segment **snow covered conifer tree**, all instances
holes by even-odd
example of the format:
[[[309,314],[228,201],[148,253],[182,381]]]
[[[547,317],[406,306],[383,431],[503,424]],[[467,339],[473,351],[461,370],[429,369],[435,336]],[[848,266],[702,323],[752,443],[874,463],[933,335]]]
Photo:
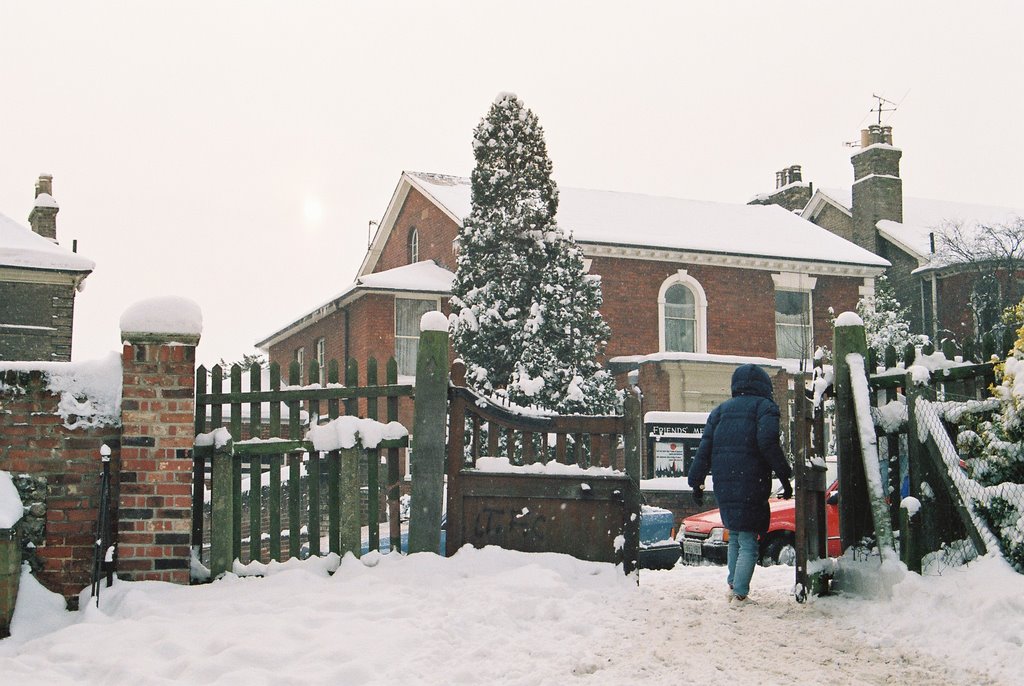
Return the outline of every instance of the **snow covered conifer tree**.
[[[555,223],[558,195],[538,118],[514,94],[500,94],[474,132],[475,167],[471,178],[472,208],[459,233],[459,254],[452,294],[454,348],[467,366],[467,382],[483,393],[507,396],[512,402],[537,405],[560,412],[602,413],[611,410],[615,396],[612,378],[593,361],[608,338],[608,329],[596,310],[601,304],[599,281],[585,276],[581,253],[570,235],[566,235]]]

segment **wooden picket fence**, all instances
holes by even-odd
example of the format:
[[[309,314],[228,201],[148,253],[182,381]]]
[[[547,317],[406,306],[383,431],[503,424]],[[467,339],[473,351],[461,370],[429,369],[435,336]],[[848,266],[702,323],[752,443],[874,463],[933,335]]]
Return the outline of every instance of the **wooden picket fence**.
[[[958,428],[950,422],[938,421],[929,424],[941,427],[945,435],[921,437],[917,414],[937,411],[928,401],[940,400],[958,402],[986,400],[995,381],[994,362],[978,362],[970,345],[960,347],[948,339],[937,353],[931,345],[905,351],[905,361],[897,366],[894,351],[889,349],[880,364],[871,354],[867,355],[869,399],[873,411],[880,469],[887,478],[883,486],[890,528],[899,531],[900,556],[910,569],[920,571],[923,557],[961,539],[969,538],[981,554],[986,549],[977,524],[957,483],[962,468],[947,465],[938,449],[939,443],[955,445]],[[838,442],[841,478],[840,501],[840,533],[844,550],[876,532],[868,501],[855,427],[843,430],[853,419],[849,400],[843,397],[848,389],[837,382],[837,431],[843,431],[849,440]],[[860,342],[851,340],[842,346],[837,328],[836,361],[836,378],[851,373],[840,358],[846,352],[862,350]],[[901,503],[904,492],[926,503],[919,515],[911,517]],[[927,384],[915,382],[908,370],[912,365],[932,368]],[[1005,352],[1012,344],[1011,340],[1002,341],[1001,348],[992,348],[990,336],[984,354],[989,360],[994,352]],[[976,403],[979,412],[988,411],[983,403]],[[901,395],[905,400],[891,406]]]
[[[1003,358],[1014,342],[1012,330],[998,342],[989,334],[981,347],[945,339],[937,352],[932,344],[905,347],[902,361],[897,363],[897,351],[891,346],[880,356],[867,349],[862,327],[852,336],[853,327],[839,327],[834,348],[834,384],[831,391],[836,403],[835,429],[840,478],[840,538],[843,551],[877,534],[873,509],[860,452],[860,442],[846,353],[856,352],[864,356],[870,405],[874,420],[888,519],[886,529],[899,532],[900,556],[910,569],[920,571],[923,557],[967,537],[981,553],[986,545],[979,531],[978,518],[971,513],[956,482],[957,473],[951,473],[938,450],[938,443],[956,443],[957,427],[949,422],[931,423],[944,428],[946,436],[920,438],[915,414],[935,411],[933,400],[961,401],[986,399],[995,380],[993,357]],[[794,446],[797,499],[797,586],[804,594],[828,592],[828,575],[810,573],[816,559],[825,558],[824,468],[815,458],[826,454],[824,413],[821,406],[813,407],[802,394],[796,394]],[[917,497],[928,491],[927,504],[918,517],[910,517],[901,504],[903,491]],[[933,368],[927,384],[914,383],[907,371],[913,364]],[[796,388],[805,387],[802,375],[796,378]],[[987,411],[978,403],[977,411]]]
[[[392,548],[400,543],[399,490],[399,450],[407,445],[407,438],[386,440],[373,449],[318,451],[302,435],[311,424],[335,419],[343,414],[397,422],[399,397],[412,397],[414,387],[397,383],[397,365],[392,357],[387,363],[385,384],[379,384],[377,360],[370,358],[366,364],[365,385],[360,386],[358,363],[349,359],[343,385],[339,383],[339,364],[333,360],[327,365],[326,384],[301,385],[301,370],[297,361],[290,364],[288,384],[282,387],[279,364],[269,366],[269,388],[263,389],[263,369],[256,363],[248,369],[249,390],[243,390],[241,366],[233,365],[228,372],[228,387],[225,391],[224,370],[218,365],[208,371],[202,366],[197,369],[195,429],[197,436],[225,427],[232,439],[219,447],[215,444],[194,446],[192,546],[199,553],[204,545],[205,487],[211,491],[209,511],[210,568],[213,576],[230,569],[234,560],[243,558],[243,496],[248,505],[248,560],[257,562],[300,556],[303,527],[307,533],[309,555],[321,554],[322,511],[326,510],[329,552],[342,553],[347,550],[359,554],[361,522],[368,524],[370,550],[379,547],[379,504],[382,489],[379,476],[382,454],[387,464],[386,491]],[[359,462],[365,462],[369,507],[362,513]],[[319,365],[314,361],[309,368],[309,379],[320,378]],[[243,472],[248,475],[250,487],[244,497],[242,489]],[[283,487],[282,466],[287,469],[287,488]],[[269,477],[269,489],[264,496],[264,473]],[[287,551],[282,551],[282,533],[287,534]],[[264,549],[263,527],[267,528],[268,548]],[[326,474],[326,499],[320,492]],[[304,466],[306,487],[302,488]],[[282,513],[282,499],[288,502]]]

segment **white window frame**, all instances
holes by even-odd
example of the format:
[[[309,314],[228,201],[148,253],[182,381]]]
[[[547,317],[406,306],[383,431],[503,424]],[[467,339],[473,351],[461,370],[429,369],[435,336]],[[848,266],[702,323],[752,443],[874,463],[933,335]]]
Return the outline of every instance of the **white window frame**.
[[[298,363],[300,371],[299,380],[301,384],[306,372],[305,367],[305,346],[300,346],[294,350],[294,360]]]
[[[407,235],[407,247],[409,259],[409,263],[412,264],[419,261],[419,233],[416,227],[411,226]]]
[[[326,377],[326,342],[325,337],[319,337],[315,343],[315,354],[319,369],[319,382],[321,386],[325,385]]]
[[[414,340],[418,343],[420,333],[417,322],[416,336],[402,335],[399,334],[398,321],[398,300],[415,300],[428,301],[432,303],[434,311],[440,311],[440,299],[435,296],[422,296],[414,294],[404,294],[401,296],[395,296],[393,308],[394,312],[393,319],[393,329],[395,341],[395,355],[396,361],[399,365],[398,373],[402,376],[410,376],[415,375],[415,368],[416,356],[413,355],[412,370],[407,371],[403,371],[399,357],[399,340]]]
[[[672,286],[680,284],[688,288],[694,296],[695,310],[695,330],[694,335],[695,353],[707,353],[707,299],[705,291],[699,282],[687,273],[686,269],[681,269],[669,276],[662,284],[659,292],[658,299],[659,351],[667,353],[665,322],[666,293]]]
[[[803,273],[793,272],[772,273],[775,291],[807,293],[808,321],[807,325],[809,338],[808,343],[809,348],[806,352],[808,356],[804,359],[809,360],[813,358],[814,350],[814,318],[813,291],[816,285],[817,278]],[[774,303],[775,297],[773,292],[773,313],[774,325],[773,329],[776,339],[776,357],[779,358],[779,344],[777,331],[779,323],[776,317],[777,313]]]

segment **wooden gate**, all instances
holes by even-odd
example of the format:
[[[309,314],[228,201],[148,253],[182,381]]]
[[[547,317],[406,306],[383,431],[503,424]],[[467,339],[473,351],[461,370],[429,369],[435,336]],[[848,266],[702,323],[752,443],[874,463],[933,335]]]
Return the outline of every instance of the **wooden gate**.
[[[393,358],[387,363],[386,384],[378,384],[377,362],[371,358],[367,364],[365,385],[359,386],[358,367],[353,359],[348,362],[344,387],[339,382],[338,363],[331,360],[325,373],[326,384],[301,385],[301,371],[297,361],[290,364],[288,385],[282,389],[279,365],[269,366],[269,388],[263,389],[262,368],[256,363],[248,371],[248,390],[242,391],[242,369],[236,364],[229,371],[229,390],[224,390],[224,374],[220,366],[197,369],[195,431],[199,439],[194,449],[192,546],[199,558],[208,544],[211,575],[230,570],[234,560],[265,561],[300,557],[303,537],[308,555],[321,554],[321,536],[326,535],[329,552],[360,551],[360,525],[368,524],[368,545],[372,551],[379,546],[379,502],[382,489],[379,464],[386,462],[386,493],[391,546],[399,546],[399,449],[407,445],[407,438],[385,439],[369,449],[318,451],[303,435],[311,426],[347,415],[397,422],[399,397],[412,396],[412,386],[397,384],[397,366]],[[320,368],[314,360],[309,369],[309,379],[320,379]],[[368,505],[362,505],[361,484],[365,478]]]
[[[477,547],[492,545],[528,552],[563,552],[587,560],[622,563],[627,574],[636,568],[639,543],[640,494],[639,487],[642,426],[636,387],[628,389],[623,416],[557,416],[515,411],[486,400],[465,386],[465,365],[457,361],[451,368],[447,470],[448,493],[446,547],[449,555],[467,543]]]

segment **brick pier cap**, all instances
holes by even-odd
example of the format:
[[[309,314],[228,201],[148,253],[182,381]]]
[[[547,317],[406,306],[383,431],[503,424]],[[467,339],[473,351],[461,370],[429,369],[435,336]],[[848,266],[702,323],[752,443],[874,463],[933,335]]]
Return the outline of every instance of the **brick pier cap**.
[[[123,342],[141,343],[156,342],[176,342],[193,346],[197,344],[202,331],[202,314],[198,304],[187,298],[175,296],[161,296],[147,299],[137,302],[126,309],[120,318],[120,326]]]

